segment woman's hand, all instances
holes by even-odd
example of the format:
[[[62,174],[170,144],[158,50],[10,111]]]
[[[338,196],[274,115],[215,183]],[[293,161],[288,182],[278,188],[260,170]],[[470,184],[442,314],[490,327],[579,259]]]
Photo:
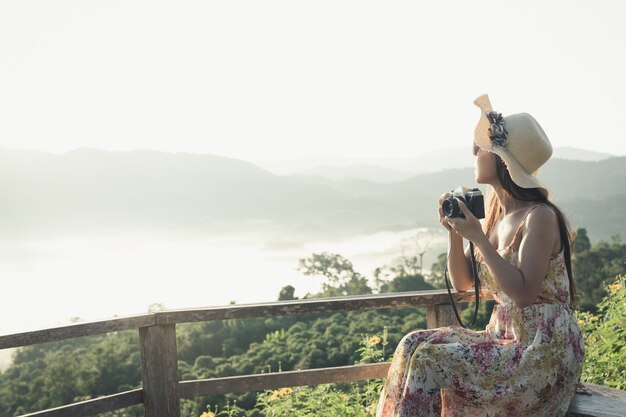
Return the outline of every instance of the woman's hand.
[[[458,200],[458,204],[465,217],[465,218],[456,217],[452,218],[444,217],[444,221],[448,223],[455,232],[464,238],[475,243],[480,239],[486,237],[479,221],[467,207],[465,203],[461,200]]]
[[[443,201],[444,201],[451,197],[453,195],[450,193],[444,193],[440,198],[438,204],[439,221],[442,226],[451,233],[456,233],[451,227],[449,223],[448,224],[448,219],[444,214],[442,209],[442,205]]]

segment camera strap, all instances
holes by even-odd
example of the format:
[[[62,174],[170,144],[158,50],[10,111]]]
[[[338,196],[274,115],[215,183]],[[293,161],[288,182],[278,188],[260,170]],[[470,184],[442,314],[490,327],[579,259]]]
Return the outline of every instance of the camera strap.
[[[473,277],[474,281],[475,295],[475,302],[474,315],[471,323],[469,326],[474,326],[477,316],[479,304],[480,282],[478,274],[474,252],[474,247],[473,242],[470,241],[470,253],[472,272]],[[448,258],[446,260],[444,271],[444,278],[449,296],[452,304],[454,313],[458,322],[463,328],[467,328],[468,326],[464,325],[457,311],[456,305],[453,297],[451,291],[447,276],[447,270]],[[449,251],[448,253],[448,257],[449,259]]]

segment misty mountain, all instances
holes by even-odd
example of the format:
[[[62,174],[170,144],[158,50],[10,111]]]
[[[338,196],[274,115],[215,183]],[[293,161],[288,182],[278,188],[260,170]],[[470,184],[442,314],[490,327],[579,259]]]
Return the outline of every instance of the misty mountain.
[[[553,157],[559,159],[577,160],[584,161],[598,161],[606,159],[615,156],[608,153],[602,153],[570,147],[556,147],[553,153]]]
[[[341,158],[328,155],[322,155],[273,161],[261,161],[256,164],[277,175],[294,175],[317,176],[335,179],[347,179],[351,178],[383,183],[406,180],[416,175],[431,172],[437,172],[447,169],[473,167],[474,162],[469,145],[468,147],[456,147],[428,152],[420,155],[408,158],[381,158],[359,159]],[[561,159],[587,161],[598,161],[606,159],[613,155],[569,147],[556,147],[552,158]]]
[[[381,183],[386,183],[402,181],[410,178],[420,173],[387,168],[371,165],[354,165],[343,167],[328,165],[322,165],[295,173],[294,176],[307,177],[321,177],[335,180],[350,179],[357,179]]]
[[[0,223],[6,235],[40,235],[64,233],[87,233],[94,231],[173,229],[194,233],[225,233],[269,226],[284,225],[292,231],[315,233],[322,230],[319,226],[330,222],[348,227],[351,220],[359,227],[373,222],[366,213],[358,210],[362,202],[336,189],[323,185],[300,183],[294,179],[276,176],[248,162],[215,156],[148,151],[110,152],[92,149],[83,149],[60,155],[38,152],[0,149],[0,191],[4,198],[0,210]],[[384,212],[388,210],[384,202],[369,202],[370,210]]]
[[[359,173],[353,171],[351,167],[375,167],[395,171],[408,172],[414,174],[437,171],[448,168],[455,168],[472,166],[473,160],[470,147],[457,147],[425,153],[414,157],[402,158],[345,158],[328,155],[322,155],[271,161],[258,161],[256,164],[278,175],[282,175],[306,173],[312,170],[318,170],[328,167],[344,168],[344,173],[354,175]],[[355,176],[355,178],[366,179],[361,177]]]
[[[0,207],[0,223],[4,236],[34,236],[135,230],[174,230],[182,233],[207,234],[253,231],[266,231],[304,238],[348,236],[385,230],[402,230],[417,227],[437,227],[437,200],[442,193],[462,185],[471,186],[474,182],[473,168],[445,169],[439,172],[417,175],[405,180],[385,184],[358,179],[335,179],[316,176],[277,176],[249,162],[216,156],[148,151],[110,152],[93,149],[82,149],[61,155],[40,152],[0,149],[0,191],[3,197]],[[550,160],[541,171],[541,177],[553,190],[555,202],[565,210],[575,227],[587,227],[592,239],[606,239],[615,234],[626,235],[626,157],[615,157],[597,161]]]

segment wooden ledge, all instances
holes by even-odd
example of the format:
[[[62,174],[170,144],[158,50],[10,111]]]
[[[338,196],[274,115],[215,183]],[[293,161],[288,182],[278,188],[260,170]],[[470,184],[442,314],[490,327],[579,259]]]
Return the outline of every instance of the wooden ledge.
[[[593,391],[593,395],[577,394],[573,398],[568,411],[567,417],[622,417],[626,416],[626,391],[623,391],[595,384],[584,383],[583,384]]]
[[[263,303],[253,304],[237,304],[217,307],[170,310],[155,313],[157,325],[231,319],[284,316],[289,315],[374,309],[412,307],[422,307],[449,304],[449,296],[446,290],[435,290],[339,297],[319,298]],[[460,303],[474,301],[474,291],[458,292],[452,291],[455,302]],[[480,295],[481,300],[492,299],[491,293],[483,290]]]

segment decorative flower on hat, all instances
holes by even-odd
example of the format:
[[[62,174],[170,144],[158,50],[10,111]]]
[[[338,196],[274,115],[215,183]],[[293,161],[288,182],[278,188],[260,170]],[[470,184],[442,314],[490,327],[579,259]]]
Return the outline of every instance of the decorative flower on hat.
[[[504,120],[501,113],[498,113],[494,111],[489,111],[486,115],[491,125],[489,129],[489,136],[493,143],[501,147],[505,147],[508,142],[507,131],[504,125]]]

